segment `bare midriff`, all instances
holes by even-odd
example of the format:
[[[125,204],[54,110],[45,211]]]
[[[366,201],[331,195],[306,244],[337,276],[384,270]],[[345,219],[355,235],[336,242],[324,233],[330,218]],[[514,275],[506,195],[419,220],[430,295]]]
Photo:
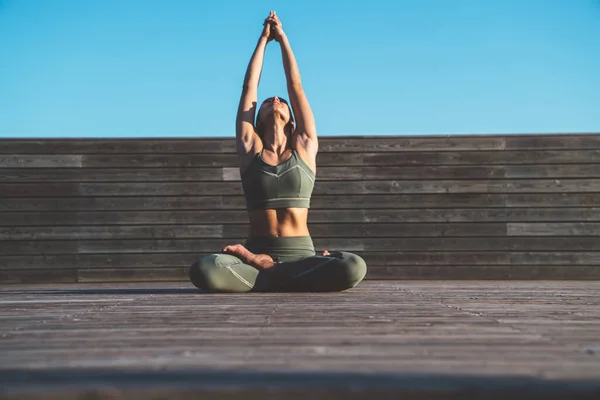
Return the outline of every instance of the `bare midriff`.
[[[286,208],[284,209],[253,210],[249,212],[249,220],[250,224],[248,236],[273,236],[277,237],[294,236],[310,236],[307,224],[308,216],[308,208]]]

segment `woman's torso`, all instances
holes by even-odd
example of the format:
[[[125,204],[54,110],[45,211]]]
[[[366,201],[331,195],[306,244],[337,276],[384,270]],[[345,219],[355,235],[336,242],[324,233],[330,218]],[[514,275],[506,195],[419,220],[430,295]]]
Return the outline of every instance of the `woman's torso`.
[[[248,213],[250,226],[249,227],[248,236],[274,236],[278,237],[291,236],[310,236],[307,223],[308,219],[308,208],[292,207],[294,208],[260,209],[250,210]],[[290,149],[279,157],[274,156],[271,152],[261,152],[260,159],[267,164],[271,166],[276,166],[284,163],[291,159],[294,155]],[[298,146],[294,148],[298,157],[311,169],[314,175],[316,172],[316,155],[311,154],[301,147]],[[240,173],[243,174],[263,148],[261,143],[258,149],[242,156],[240,161]]]

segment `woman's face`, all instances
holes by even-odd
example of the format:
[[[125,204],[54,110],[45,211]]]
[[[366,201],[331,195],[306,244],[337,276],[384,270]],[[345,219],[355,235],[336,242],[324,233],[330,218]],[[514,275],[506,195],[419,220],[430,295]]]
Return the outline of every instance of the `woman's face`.
[[[275,96],[267,99],[263,102],[259,111],[258,118],[264,122],[268,120],[267,118],[270,114],[275,113],[279,116],[276,117],[282,120],[287,124],[290,119],[290,110],[288,105],[286,101]]]

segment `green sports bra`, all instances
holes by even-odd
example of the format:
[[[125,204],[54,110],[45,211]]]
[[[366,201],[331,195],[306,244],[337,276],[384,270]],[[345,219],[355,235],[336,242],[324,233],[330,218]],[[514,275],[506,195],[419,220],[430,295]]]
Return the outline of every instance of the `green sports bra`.
[[[249,165],[244,171],[241,176],[243,189],[246,200],[248,211],[259,209],[294,208],[310,208],[310,201],[315,181],[315,175],[311,168],[301,159],[295,149],[292,149],[292,156],[287,160],[275,166],[266,163],[262,158],[262,150],[256,154]]]

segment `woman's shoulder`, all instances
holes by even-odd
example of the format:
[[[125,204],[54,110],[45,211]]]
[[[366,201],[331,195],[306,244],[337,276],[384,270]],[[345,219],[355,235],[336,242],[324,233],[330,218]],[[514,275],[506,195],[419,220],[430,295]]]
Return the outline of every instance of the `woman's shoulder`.
[[[310,168],[312,173],[316,175],[316,153],[301,147],[295,146],[292,149],[295,153],[300,161]]]

